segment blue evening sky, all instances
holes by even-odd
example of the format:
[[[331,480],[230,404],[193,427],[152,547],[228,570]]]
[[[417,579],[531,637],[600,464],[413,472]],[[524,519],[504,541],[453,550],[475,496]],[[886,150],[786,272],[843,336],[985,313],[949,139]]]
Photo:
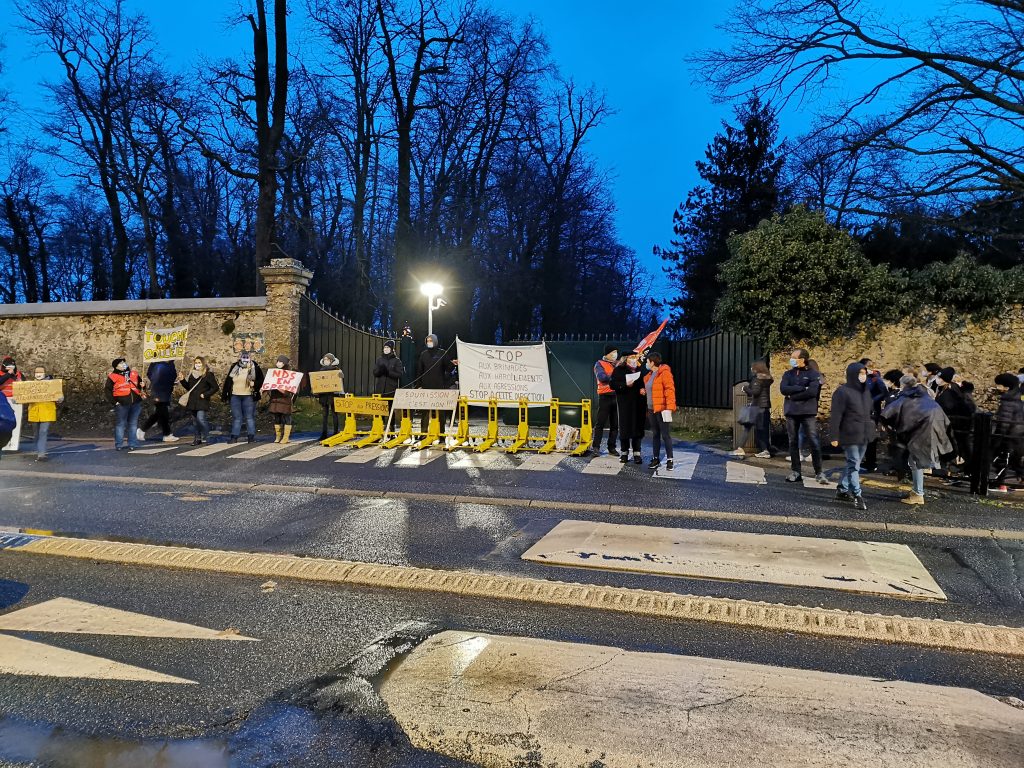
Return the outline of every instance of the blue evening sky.
[[[620,237],[638,252],[656,278],[656,292],[665,290],[660,261],[651,256],[652,247],[670,240],[672,212],[698,179],[693,165],[732,108],[714,103],[705,89],[694,85],[684,59],[697,50],[726,42],[716,28],[733,6],[733,0],[642,0],[630,3],[593,0],[483,0],[519,16],[532,15],[542,27],[562,74],[584,84],[594,83],[606,92],[608,103],[618,112],[592,134],[589,149],[600,165],[612,173]],[[250,43],[244,27],[231,28],[226,21],[246,3],[235,0],[175,0],[171,2],[128,0],[128,5],[149,14],[158,46],[171,68],[187,68],[201,56],[215,59],[242,51]],[[42,106],[38,82],[61,75],[49,57],[33,57],[31,44],[20,31],[11,27],[17,0],[1,0],[5,10],[3,85],[28,112],[7,121],[13,129]],[[924,0],[891,0],[883,5],[888,13],[910,16],[935,13],[935,5]],[[797,135],[808,126],[809,114],[794,112],[782,116],[781,135]],[[301,2],[294,2],[293,26],[299,46],[304,19]]]

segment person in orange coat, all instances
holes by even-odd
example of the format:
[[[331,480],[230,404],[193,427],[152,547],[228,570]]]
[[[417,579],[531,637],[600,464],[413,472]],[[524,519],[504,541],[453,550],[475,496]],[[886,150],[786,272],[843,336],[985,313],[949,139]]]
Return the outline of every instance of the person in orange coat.
[[[664,441],[666,457],[666,470],[670,471],[674,468],[672,439],[671,434],[672,414],[677,409],[674,379],[670,367],[663,363],[660,353],[652,352],[648,357],[646,366],[649,371],[644,379],[647,402],[648,417],[652,428],[653,456],[649,465],[649,469],[657,469],[661,466],[660,459],[660,444]]]

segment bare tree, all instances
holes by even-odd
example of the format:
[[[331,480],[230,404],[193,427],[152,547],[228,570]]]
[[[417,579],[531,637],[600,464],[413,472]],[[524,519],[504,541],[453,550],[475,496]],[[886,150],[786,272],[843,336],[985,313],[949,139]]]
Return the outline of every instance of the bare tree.
[[[851,97],[824,106],[826,117],[819,130],[843,137],[848,152],[863,148],[897,155],[910,167],[914,182],[875,189],[875,205],[912,200],[969,201],[980,195],[1024,196],[1024,4],[1018,0],[967,0],[941,8],[941,15],[917,22],[897,19],[894,11],[874,8],[861,0],[756,0],[738,4],[724,28],[733,38],[732,48],[708,51],[697,59],[699,79],[709,83],[723,100],[759,91],[787,99],[818,101],[826,99],[831,85],[852,69],[862,78],[867,64],[878,73],[870,86]]]

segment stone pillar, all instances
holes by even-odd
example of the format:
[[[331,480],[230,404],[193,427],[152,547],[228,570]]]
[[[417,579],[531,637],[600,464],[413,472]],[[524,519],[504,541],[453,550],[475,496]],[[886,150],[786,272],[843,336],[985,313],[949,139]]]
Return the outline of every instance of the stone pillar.
[[[271,259],[270,265],[259,270],[266,287],[267,298],[265,332],[266,351],[265,364],[271,367],[279,354],[288,356],[293,367],[298,367],[299,344],[300,302],[314,274],[305,269],[300,261],[288,258]]]

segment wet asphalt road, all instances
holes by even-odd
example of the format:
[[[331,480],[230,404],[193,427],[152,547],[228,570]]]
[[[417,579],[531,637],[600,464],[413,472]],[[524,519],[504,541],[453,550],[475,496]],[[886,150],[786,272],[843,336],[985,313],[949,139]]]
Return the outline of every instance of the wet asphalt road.
[[[72,442],[47,465],[5,455],[0,470],[32,471],[31,477],[0,475],[0,527],[39,528],[90,536],[250,551],[285,552],[365,561],[528,575],[533,577],[1024,626],[1024,541],[989,540],[781,525],[772,518],[785,515],[1024,530],[1024,510],[981,504],[951,493],[919,511],[899,505],[892,490],[867,490],[870,510],[863,514],[831,501],[832,493],[782,484],[783,464],[769,464],[767,487],[724,483],[724,457],[703,454],[692,482],[658,480],[632,466],[613,477],[581,475],[573,458],[553,472],[448,469],[443,458],[423,468],[335,464],[329,457],[307,463],[175,455],[187,449],[151,456],[131,456]],[[356,680],[345,662],[361,649],[415,621],[436,629],[467,629],[952,685],[1024,698],[1024,661],[730,628],[418,593],[328,587],[290,581],[265,594],[254,579],[59,560],[0,551],[0,612],[62,596],[220,629],[231,626],[262,641],[256,644],[25,633],[29,639],[196,680],[195,686],[3,677],[0,682],[0,764],[31,765],[30,745],[43,741],[57,752],[53,766],[78,765],[86,747],[111,755],[172,739],[177,749],[191,748],[182,766],[455,766],[459,763],[414,751],[372,695],[373,678]],[[588,569],[552,569],[518,557],[558,522],[571,519],[897,542],[909,545],[950,598],[947,605],[882,598],[826,590],[645,576]],[[281,491],[207,492],[196,480],[211,480],[598,503],[762,514],[763,522],[733,522],[508,506],[329,496]],[[155,488],[48,478],[46,472],[176,479],[182,484]]]

